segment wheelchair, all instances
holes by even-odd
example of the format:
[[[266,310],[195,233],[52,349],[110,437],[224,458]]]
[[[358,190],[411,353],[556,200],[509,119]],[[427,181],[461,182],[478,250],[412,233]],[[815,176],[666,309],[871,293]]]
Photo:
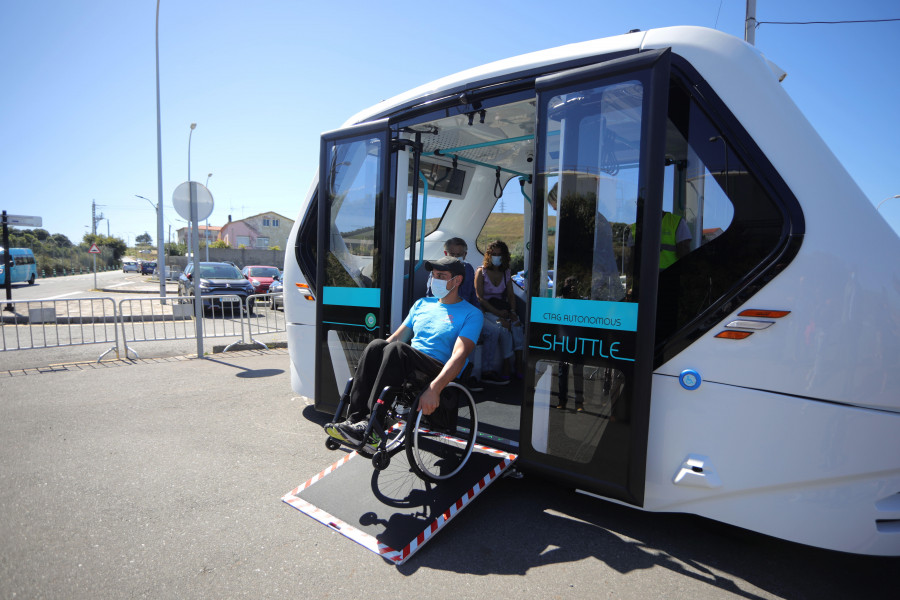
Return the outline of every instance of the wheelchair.
[[[426,384],[416,381],[408,381],[399,386],[388,386],[383,389],[370,415],[368,424],[361,444],[353,445],[330,436],[326,440],[326,446],[330,451],[345,446],[364,456],[370,456],[374,469],[381,470],[388,468],[392,457],[404,450],[408,461],[414,473],[424,481],[437,482],[451,478],[463,469],[473,450],[478,430],[477,411],[473,396],[465,386],[455,381],[448,384],[441,394],[439,407],[430,416],[418,411],[419,398]],[[334,417],[336,423],[344,420],[353,378],[346,385]],[[378,432],[380,439],[373,450],[370,440],[373,432]]]

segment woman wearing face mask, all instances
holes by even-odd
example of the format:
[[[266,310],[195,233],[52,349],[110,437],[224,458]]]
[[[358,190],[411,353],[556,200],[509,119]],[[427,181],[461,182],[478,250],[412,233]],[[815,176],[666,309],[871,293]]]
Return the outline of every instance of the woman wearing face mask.
[[[483,265],[475,271],[475,287],[480,306],[484,313],[484,323],[483,330],[485,338],[482,363],[484,372],[481,379],[486,383],[501,385],[508,383],[512,360],[515,355],[517,376],[522,377],[521,353],[524,336],[520,320],[515,311],[515,297],[511,282],[510,265],[510,255],[507,245],[499,239],[489,244],[485,252]],[[501,364],[499,373],[493,370],[496,362],[495,353],[499,351]]]

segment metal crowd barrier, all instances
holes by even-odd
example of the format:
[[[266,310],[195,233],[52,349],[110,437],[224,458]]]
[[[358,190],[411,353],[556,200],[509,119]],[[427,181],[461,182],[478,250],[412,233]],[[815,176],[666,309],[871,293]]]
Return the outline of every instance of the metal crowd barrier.
[[[49,348],[94,344],[113,344],[98,357],[98,362],[110,352],[115,351],[118,358],[118,316],[114,301],[106,296],[63,300],[13,300],[3,302],[12,304],[13,312],[0,312],[0,337],[3,351]]]
[[[126,359],[130,351],[139,358],[138,354],[129,343],[188,339],[196,339],[196,328],[193,321],[194,315],[194,296],[171,296],[167,295],[163,304],[160,297],[125,299],[119,301],[119,311]],[[238,341],[233,342],[226,347],[226,351],[233,346],[244,341],[244,332],[247,327],[247,311],[239,296],[233,295],[203,296],[204,300],[212,298],[213,308],[204,311],[202,338],[240,337]]]
[[[164,303],[162,297],[125,298],[117,303],[109,297],[51,300],[12,300],[13,312],[0,311],[0,351],[8,351],[109,343],[110,347],[97,358],[98,362],[113,350],[119,358],[119,333],[126,356],[141,357],[133,347],[136,343],[196,339],[193,296],[167,296]],[[283,300],[281,293],[252,295],[243,302],[238,295],[204,297],[204,301],[213,298],[213,309],[204,311],[202,338],[238,338],[226,346],[226,351],[238,344],[251,342],[265,348],[266,344],[257,338],[267,335],[287,332],[282,301],[280,312],[275,305],[275,299]]]
[[[286,332],[286,325],[283,301],[283,292],[255,294],[248,297],[246,301],[247,312],[248,336],[253,343],[266,347],[266,344],[255,338],[263,335]],[[276,302],[281,308],[281,312],[276,309]],[[252,314],[249,309],[250,305],[254,306]]]

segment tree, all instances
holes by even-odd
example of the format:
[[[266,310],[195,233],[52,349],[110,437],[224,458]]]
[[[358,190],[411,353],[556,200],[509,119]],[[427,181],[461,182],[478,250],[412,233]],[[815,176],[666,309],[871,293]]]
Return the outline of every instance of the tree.
[[[185,256],[187,252],[186,244],[172,243],[166,243],[164,247],[165,247],[165,253],[170,256]]]
[[[151,235],[147,232],[136,236],[135,240],[136,244],[152,244],[152,239]]]
[[[226,241],[222,240],[217,240],[212,242],[211,242],[209,246],[211,248],[221,248],[226,249],[231,247]]]
[[[74,244],[70,241],[68,237],[63,234],[56,233],[50,236],[50,240],[54,243],[60,248],[71,248]]]

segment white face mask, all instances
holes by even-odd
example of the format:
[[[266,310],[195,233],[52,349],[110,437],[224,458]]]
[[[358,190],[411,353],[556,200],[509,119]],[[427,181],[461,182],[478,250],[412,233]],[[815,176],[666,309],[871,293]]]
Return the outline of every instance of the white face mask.
[[[502,262],[502,257],[500,256],[491,256],[491,261],[493,266],[500,266]]]
[[[451,290],[447,288],[448,281],[442,280],[433,277],[431,286],[434,297],[441,299],[445,297]]]

